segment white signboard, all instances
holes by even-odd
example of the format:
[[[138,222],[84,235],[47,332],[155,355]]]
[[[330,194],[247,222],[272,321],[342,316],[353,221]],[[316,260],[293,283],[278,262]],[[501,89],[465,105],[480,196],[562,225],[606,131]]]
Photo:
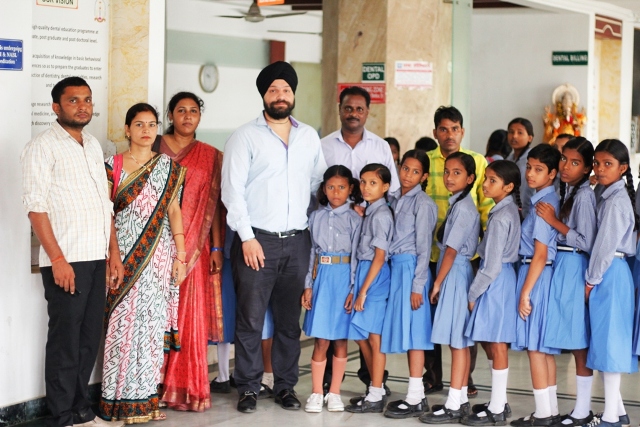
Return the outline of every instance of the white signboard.
[[[421,90],[433,88],[433,65],[431,62],[423,61],[395,61],[395,87],[399,89],[416,89]]]
[[[109,46],[109,29],[106,0],[85,1],[59,0],[39,0],[33,8],[32,35],[32,137],[49,127],[56,117],[51,108],[51,88],[59,81],[66,77],[77,76],[84,78],[92,89],[94,104],[93,118],[86,129],[101,142],[104,150],[107,145],[107,98]]]

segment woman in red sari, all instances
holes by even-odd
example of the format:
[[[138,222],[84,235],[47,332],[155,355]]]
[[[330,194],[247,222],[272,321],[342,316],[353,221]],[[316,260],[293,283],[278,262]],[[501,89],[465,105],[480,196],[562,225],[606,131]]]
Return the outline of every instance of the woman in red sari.
[[[193,93],[181,92],[172,97],[168,106],[168,119],[173,122],[160,142],[159,150],[187,169],[182,198],[182,209],[187,257],[187,275],[180,288],[178,316],[178,329],[180,336],[179,352],[173,346],[166,357],[165,364],[166,369],[163,384],[162,399],[171,409],[180,410],[203,411],[211,406],[208,378],[207,341],[220,341],[222,337],[222,316],[220,272],[222,265],[222,247],[223,239],[221,226],[220,177],[222,153],[213,147],[195,139],[195,132],[200,121],[203,101]]]

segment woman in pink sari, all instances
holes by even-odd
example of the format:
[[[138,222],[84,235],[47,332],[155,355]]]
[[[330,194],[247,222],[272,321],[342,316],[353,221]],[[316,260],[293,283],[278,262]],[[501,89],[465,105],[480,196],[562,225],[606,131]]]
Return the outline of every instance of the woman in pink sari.
[[[169,121],[173,122],[160,141],[159,152],[165,154],[187,169],[182,199],[182,211],[186,249],[187,275],[180,287],[178,318],[178,328],[180,335],[180,350],[172,348],[166,356],[165,365],[166,369],[163,383],[162,400],[171,408],[177,410],[203,411],[211,406],[208,378],[207,341],[218,341],[222,339],[221,277],[223,236],[221,225],[220,176],[222,161],[222,153],[213,147],[195,139],[195,132],[200,121],[203,104],[202,100],[193,93],[181,92],[172,97],[168,106]]]

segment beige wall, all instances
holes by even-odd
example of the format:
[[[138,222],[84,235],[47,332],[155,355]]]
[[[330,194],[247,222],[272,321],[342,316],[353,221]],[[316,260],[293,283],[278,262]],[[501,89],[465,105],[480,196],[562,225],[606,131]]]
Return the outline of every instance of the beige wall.
[[[622,41],[615,39],[604,39],[596,38],[594,52],[597,62],[599,76],[598,85],[598,140],[613,138],[620,139],[620,95],[621,61]]]

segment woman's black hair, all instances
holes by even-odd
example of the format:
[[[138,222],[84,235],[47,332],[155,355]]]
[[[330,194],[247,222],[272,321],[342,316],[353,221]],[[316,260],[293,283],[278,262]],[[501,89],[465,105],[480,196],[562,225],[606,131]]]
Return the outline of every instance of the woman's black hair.
[[[391,174],[388,168],[384,165],[377,163],[371,163],[366,165],[361,169],[360,173],[360,177],[367,172],[375,172],[377,176],[381,179],[384,184],[391,184]],[[387,192],[383,193],[386,201]]]
[[[438,143],[432,138],[425,136],[420,138],[416,141],[414,148],[419,150],[430,151],[435,149],[438,148]]]
[[[493,155],[498,154],[505,158],[509,155],[512,150],[508,143],[507,138],[508,132],[502,129],[498,129],[492,132],[487,142],[486,151],[485,157]]]
[[[126,114],[125,119],[125,123],[127,126],[131,126],[133,120],[137,115],[142,112],[151,112],[155,117],[157,123],[160,124],[157,110],[154,107],[147,103],[138,103],[129,108]]]
[[[569,217],[571,211],[574,203],[575,196],[579,188],[588,180],[592,170],[594,151],[593,144],[584,137],[572,138],[564,145],[563,150],[572,149],[576,150],[581,156],[585,167],[588,167],[588,170],[577,184],[573,188],[569,197],[565,199],[567,183],[560,181],[560,190],[561,206],[558,217],[562,221]]]
[[[397,152],[400,153],[401,151],[400,147],[399,142],[396,138],[392,137],[387,137],[383,139],[388,143],[390,147],[392,146],[396,148]]]
[[[204,109],[204,104],[203,100],[193,93],[189,92],[179,92],[173,95],[168,104],[167,109],[167,118],[169,117],[169,113],[173,114],[173,112],[180,101],[184,99],[191,99],[197,104],[201,113]],[[165,134],[173,134],[175,130],[173,124],[172,124],[166,129]],[[195,132],[194,135],[195,138]]]
[[[450,207],[441,225],[438,229],[436,235],[437,240],[441,243],[443,243],[444,233],[448,217],[454,206],[468,195],[473,187],[477,178],[476,171],[476,165],[475,161],[471,155],[458,151],[448,156],[445,161],[445,169],[446,167],[446,163],[451,160],[458,159],[461,163],[466,171],[467,175],[473,175],[474,177],[471,183],[466,186],[455,201]]]
[[[325,206],[329,203],[328,198],[324,191],[325,186],[328,180],[334,177],[341,177],[346,179],[351,187],[350,198],[355,204],[359,204],[363,202],[362,196],[359,185],[359,181],[353,177],[350,169],[342,165],[333,165],[326,170],[323,176],[323,181],[320,185],[316,194],[319,204]]]
[[[505,185],[513,184],[514,186],[512,193],[515,202],[519,209],[520,220],[523,221],[522,211],[522,207],[520,191],[521,179],[521,173],[519,167],[514,162],[506,160],[496,160],[488,165],[486,169],[491,170],[501,179],[502,179]],[[486,171],[485,176],[486,178]]]
[[[511,120],[508,125],[508,129],[514,124],[518,124],[522,125],[529,136],[534,137],[534,131],[532,123],[527,119],[525,118],[518,117]],[[523,153],[530,147],[533,140],[532,141],[528,143],[526,147],[522,150],[522,154]],[[519,159],[514,159],[517,160]]]
[[[422,170],[423,174],[427,173],[428,174],[430,170],[430,161],[428,156],[424,150],[418,149],[413,149],[408,151],[404,154],[400,163],[401,167],[403,165],[406,159],[411,158],[418,160],[422,166]],[[424,190],[427,188],[428,179],[425,179],[421,184],[421,188]]]
[[[550,145],[546,144],[540,144],[535,147],[531,149],[526,159],[534,159],[546,165],[550,174],[552,170],[555,170],[557,175],[559,167],[559,163],[561,155],[559,151]]]
[[[630,161],[628,149],[620,140],[614,139],[606,139],[599,143],[595,150],[595,153],[600,152],[606,152],[610,154],[622,165],[628,165],[627,169],[624,175],[626,179],[626,189],[631,201],[635,218],[634,231],[638,229],[638,225],[639,221],[638,214],[636,211],[635,202],[636,193],[634,187],[632,174],[630,170]]]

